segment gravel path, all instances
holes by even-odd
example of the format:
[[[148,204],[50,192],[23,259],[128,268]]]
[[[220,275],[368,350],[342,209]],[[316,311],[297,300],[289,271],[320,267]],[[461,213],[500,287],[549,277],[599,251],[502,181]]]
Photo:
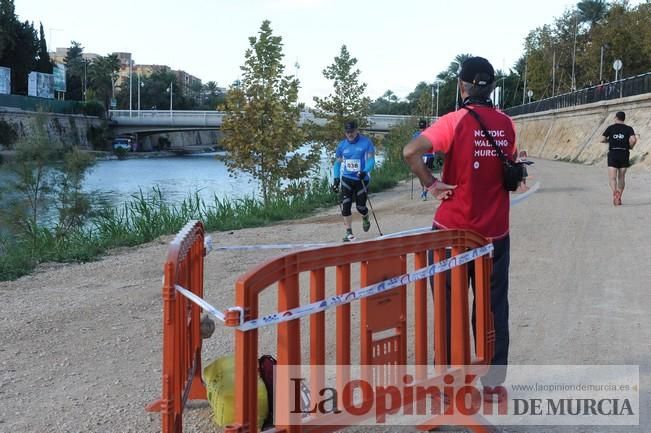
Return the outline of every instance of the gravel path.
[[[140,247],[120,250],[94,263],[42,266],[33,275],[0,284],[0,433],[69,432],[129,432],[146,433],[160,431],[159,415],[145,413],[144,406],[160,394],[161,332],[161,309],[160,284],[169,236]],[[594,429],[574,427],[516,430],[535,431],[582,432],[586,431],[651,432],[651,333],[650,258],[651,172],[632,170],[621,208],[611,205],[605,168],[539,160],[530,173],[544,184],[540,191],[512,210],[511,309],[512,337],[511,362],[517,364],[640,364],[641,377],[641,427]],[[284,242],[337,242],[343,231],[337,208],[329,208],[312,217],[269,227],[211,234],[216,244],[246,244]],[[252,265],[276,255],[279,251],[237,252],[211,252],[206,262],[206,289],[208,301],[221,308],[233,304],[232,286],[237,277]],[[371,195],[381,228],[386,233],[430,225],[434,202],[409,199],[410,183],[406,182],[389,192]],[[185,432],[214,432],[205,404],[197,403],[187,412]],[[232,351],[232,339],[227,331],[219,328],[214,337],[206,342],[204,356],[207,360]],[[375,227],[361,238],[376,237]],[[357,216],[354,227],[361,233]]]

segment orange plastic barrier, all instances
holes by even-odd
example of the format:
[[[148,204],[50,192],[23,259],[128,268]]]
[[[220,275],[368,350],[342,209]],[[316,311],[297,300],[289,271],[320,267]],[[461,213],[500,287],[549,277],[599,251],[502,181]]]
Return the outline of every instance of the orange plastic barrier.
[[[205,252],[203,224],[199,221],[191,221],[180,231],[170,245],[164,268],[164,275],[162,291],[163,303],[163,349],[162,372],[162,397],[148,405],[146,411],[161,412],[162,433],[182,433],[182,413],[187,400],[206,400],[206,390],[202,381],[200,319],[201,309],[176,291],[175,285],[182,286],[198,296],[203,298],[203,268]]]
[[[316,396],[325,382],[323,370],[316,367],[328,364],[326,331],[334,332],[337,389],[343,389],[349,378],[347,366],[352,366],[351,349],[359,347],[359,364],[377,367],[381,373],[373,372],[376,381],[391,380],[401,373],[395,369],[408,363],[408,344],[413,344],[414,365],[421,367],[416,370],[416,380],[421,384],[442,384],[444,376],[456,367],[455,377],[466,377],[462,366],[486,365],[492,357],[494,348],[494,332],[490,300],[490,278],[493,260],[486,255],[474,259],[475,312],[476,320],[474,356],[471,345],[471,323],[469,311],[469,268],[467,263],[451,269],[451,304],[449,321],[446,305],[445,273],[436,274],[434,296],[429,294],[427,278],[415,281],[413,318],[408,317],[406,285],[360,300],[359,341],[351,342],[352,313],[350,303],[337,306],[334,326],[326,326],[326,314],[323,310],[309,315],[309,359],[301,359],[301,318],[275,324],[277,333],[276,354],[279,366],[310,365],[309,384],[311,396]],[[226,315],[225,325],[237,327],[241,322],[260,318],[260,294],[272,291],[277,297],[277,311],[285,311],[300,306],[300,294],[309,292],[309,303],[320,302],[333,295],[325,289],[334,285],[336,295],[353,291],[354,271],[359,270],[359,286],[364,287],[407,273],[410,263],[413,271],[428,266],[427,252],[432,250],[435,263],[444,260],[448,251],[454,256],[488,244],[488,240],[472,231],[446,230],[415,235],[330,246],[288,253],[257,266],[237,280],[235,306]],[[190,228],[186,227],[172,245],[165,268],[164,298],[163,397],[153,406],[161,409],[163,421],[162,433],[182,433],[182,412],[186,399],[206,398],[200,375],[200,356],[199,309],[174,291],[174,285],[178,284],[202,297],[203,233],[199,222]],[[243,331],[235,328],[236,380],[236,423],[223,429],[228,433],[257,432],[257,388],[259,348],[258,329]],[[264,432],[329,432],[343,429],[341,422],[324,425],[323,419],[312,417],[290,425],[277,425]],[[479,433],[491,431],[480,415],[453,415],[445,418],[446,424],[464,425]],[[275,408],[287,409],[293,403],[282,400],[289,395],[287,379],[276,377]],[[436,416],[416,427],[426,430],[442,424]],[[428,305],[432,305],[433,324],[428,324]],[[343,395],[344,406],[350,403],[353,395]],[[437,365],[434,376],[428,376],[432,364]],[[412,328],[414,337],[411,343],[406,338]],[[301,287],[302,278],[309,281],[309,287]],[[329,413],[320,416],[327,418],[339,415]]]

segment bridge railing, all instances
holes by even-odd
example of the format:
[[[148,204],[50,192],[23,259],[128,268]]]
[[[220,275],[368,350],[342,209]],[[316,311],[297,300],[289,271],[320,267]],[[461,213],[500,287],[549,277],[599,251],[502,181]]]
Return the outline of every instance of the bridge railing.
[[[165,110],[110,110],[109,115],[111,119],[124,126],[175,126],[220,127],[227,113],[218,111]],[[370,115],[368,119],[368,130],[387,131],[414,118],[414,116],[398,115]],[[308,122],[313,122],[319,125],[324,125],[327,120],[315,117],[311,112],[301,112],[299,124],[302,125]],[[434,121],[435,117],[429,120]]]

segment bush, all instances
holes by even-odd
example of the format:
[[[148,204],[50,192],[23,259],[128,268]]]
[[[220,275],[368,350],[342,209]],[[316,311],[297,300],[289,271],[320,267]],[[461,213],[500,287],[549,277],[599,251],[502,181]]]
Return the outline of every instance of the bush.
[[[93,148],[98,149],[106,149],[109,139],[109,130],[107,125],[103,125],[99,127],[91,126],[87,129],[87,137]]]
[[[105,118],[106,110],[104,106],[101,102],[94,100],[82,104],[81,113],[88,116],[94,116],[102,118]]]
[[[13,125],[3,120],[0,120],[0,144],[10,147],[17,141],[18,137],[17,133]]]
[[[157,150],[165,150],[170,148],[171,146],[171,142],[167,137],[161,136],[160,136],[158,140],[158,143]]]

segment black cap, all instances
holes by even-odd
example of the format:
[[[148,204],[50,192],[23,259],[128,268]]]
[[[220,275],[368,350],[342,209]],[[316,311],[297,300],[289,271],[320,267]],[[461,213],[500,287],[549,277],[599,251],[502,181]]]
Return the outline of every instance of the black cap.
[[[427,126],[427,121],[424,119],[420,119],[418,125],[419,129],[425,129]]]
[[[486,86],[494,82],[495,78],[495,73],[493,68],[489,61],[481,57],[471,57],[462,63],[461,67],[461,71],[459,76],[461,80],[479,86]]]
[[[357,123],[354,121],[349,121],[345,123],[345,131],[348,132],[352,132],[356,130],[357,130]]]

